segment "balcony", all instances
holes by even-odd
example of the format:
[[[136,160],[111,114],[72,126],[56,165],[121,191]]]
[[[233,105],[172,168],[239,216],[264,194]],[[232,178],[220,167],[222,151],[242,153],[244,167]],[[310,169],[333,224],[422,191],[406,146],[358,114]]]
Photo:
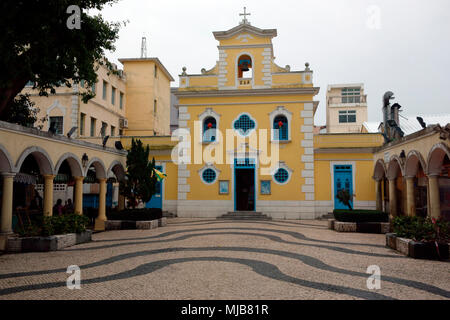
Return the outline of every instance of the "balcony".
[[[350,96],[338,96],[328,97],[328,104],[331,105],[337,105],[356,104],[366,104],[367,102],[367,95],[362,95],[354,96],[348,95]]]
[[[238,78],[238,81],[240,86],[244,86],[251,85],[252,81],[252,78]]]

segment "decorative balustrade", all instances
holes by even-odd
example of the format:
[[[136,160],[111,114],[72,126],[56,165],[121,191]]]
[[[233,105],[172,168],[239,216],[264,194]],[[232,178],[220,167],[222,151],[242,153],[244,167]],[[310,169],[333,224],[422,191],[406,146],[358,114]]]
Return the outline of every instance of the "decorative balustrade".
[[[239,84],[240,85],[251,85],[252,78],[238,78]]]

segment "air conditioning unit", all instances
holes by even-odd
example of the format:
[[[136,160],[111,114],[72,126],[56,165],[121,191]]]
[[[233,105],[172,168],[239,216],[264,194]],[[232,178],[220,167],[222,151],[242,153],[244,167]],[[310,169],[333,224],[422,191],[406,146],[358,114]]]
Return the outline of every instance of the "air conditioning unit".
[[[128,120],[124,118],[120,118],[119,121],[119,125],[121,129],[126,128],[128,128]]]

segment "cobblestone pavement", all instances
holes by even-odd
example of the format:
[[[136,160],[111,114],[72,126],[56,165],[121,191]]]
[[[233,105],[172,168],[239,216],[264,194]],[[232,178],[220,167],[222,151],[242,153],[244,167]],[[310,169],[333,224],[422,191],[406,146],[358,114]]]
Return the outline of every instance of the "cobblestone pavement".
[[[110,231],[93,235],[93,242],[72,247],[61,251],[45,253],[7,254],[0,256],[0,299],[450,299],[450,262],[416,260],[405,257],[385,247],[385,236],[376,234],[339,233],[326,229],[326,221],[226,221],[207,219],[186,219],[176,218],[169,220],[168,226],[151,230]],[[68,265],[78,265],[81,270],[81,290],[69,290],[65,283],[70,274],[66,273]],[[381,288],[372,290],[367,289],[367,268],[371,265],[379,265],[381,272]]]

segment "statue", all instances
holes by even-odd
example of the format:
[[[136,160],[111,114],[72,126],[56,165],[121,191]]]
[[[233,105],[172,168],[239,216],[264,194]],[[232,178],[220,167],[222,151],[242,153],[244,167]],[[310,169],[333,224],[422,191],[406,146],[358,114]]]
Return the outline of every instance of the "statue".
[[[393,92],[387,91],[383,96],[383,135],[386,143],[390,142],[396,139],[403,138],[404,134],[399,125],[399,109],[402,107],[397,103],[391,106],[390,101],[391,100],[395,99]]]

